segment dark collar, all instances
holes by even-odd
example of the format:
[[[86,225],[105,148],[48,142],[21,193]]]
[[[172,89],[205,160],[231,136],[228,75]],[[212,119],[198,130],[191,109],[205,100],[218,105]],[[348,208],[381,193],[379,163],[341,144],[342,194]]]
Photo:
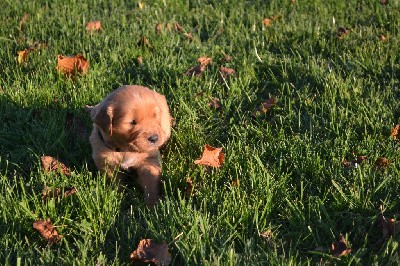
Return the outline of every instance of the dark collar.
[[[113,148],[108,145],[104,139],[104,138],[100,130],[97,131],[98,135],[98,136],[104,145],[109,149],[113,150],[117,152],[119,152],[122,150],[119,147]]]

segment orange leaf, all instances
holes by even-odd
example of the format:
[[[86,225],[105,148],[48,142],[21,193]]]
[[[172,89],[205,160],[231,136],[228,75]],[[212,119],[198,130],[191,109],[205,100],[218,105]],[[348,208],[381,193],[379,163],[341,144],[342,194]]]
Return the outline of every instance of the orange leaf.
[[[348,249],[345,237],[342,235],[340,235],[340,240],[336,242],[332,243],[332,255],[336,257],[338,257],[346,255],[350,253],[351,251],[351,249]]]
[[[222,148],[216,148],[209,145],[205,145],[203,153],[201,158],[197,160],[194,161],[195,164],[197,164],[214,167],[221,167],[224,162],[225,158],[225,154],[222,152]]]
[[[263,23],[264,26],[271,26],[272,22],[272,19],[266,18],[264,18]]]
[[[48,241],[49,244],[54,244],[58,242],[63,236],[58,234],[51,221],[48,219],[45,221],[44,222],[41,218],[33,223],[33,228],[37,230],[46,241]]]
[[[382,42],[386,42],[388,39],[386,35],[384,34],[379,34],[378,39]]]
[[[63,73],[67,76],[75,76],[77,72],[83,75],[86,74],[89,68],[89,62],[80,54],[79,54],[75,56],[68,56],[58,55],[58,57],[57,70]]]
[[[183,30],[183,28],[179,23],[175,23],[174,25],[175,31],[180,32],[184,31]]]
[[[68,197],[76,193],[77,191],[75,187],[66,188],[62,194],[62,188],[55,188],[53,189],[47,186],[43,186],[45,187],[42,190],[42,199],[45,200],[59,197],[63,195],[63,197]]]
[[[60,162],[56,159],[50,156],[42,156],[41,159],[42,167],[43,167],[45,171],[49,172],[54,171],[60,171],[65,175],[70,175],[70,169],[64,164]]]
[[[188,76],[195,76],[199,77],[202,73],[203,72],[205,71],[206,67],[200,64],[201,65],[197,65],[191,68],[185,72],[185,75]]]
[[[139,243],[138,248],[130,254],[130,259],[132,263],[151,263],[157,265],[169,265],[171,262],[171,256],[168,250],[168,245],[164,242],[161,244],[157,244],[154,240],[150,239],[142,239]]]
[[[208,56],[204,56],[199,58],[198,57],[197,62],[199,62],[201,65],[206,66],[212,63],[212,58],[206,57]]]
[[[18,51],[18,59],[17,59],[19,64],[21,64],[27,61],[29,52],[32,50],[30,49],[24,49],[26,50]]]
[[[222,77],[226,79],[230,77],[231,75],[235,74],[235,70],[234,70],[231,68],[223,67],[221,66],[219,70],[220,73]]]
[[[218,98],[213,98],[208,104],[209,107],[213,107],[216,110],[220,109],[222,107],[220,101],[220,99]]]
[[[165,26],[161,23],[157,23],[155,27],[156,32],[159,34],[163,31],[164,27]]]
[[[397,125],[393,128],[391,132],[391,136],[396,140],[397,140],[399,135],[400,129],[400,124]]]
[[[91,33],[93,32],[100,31],[102,30],[101,21],[91,21],[86,24],[86,30]]]

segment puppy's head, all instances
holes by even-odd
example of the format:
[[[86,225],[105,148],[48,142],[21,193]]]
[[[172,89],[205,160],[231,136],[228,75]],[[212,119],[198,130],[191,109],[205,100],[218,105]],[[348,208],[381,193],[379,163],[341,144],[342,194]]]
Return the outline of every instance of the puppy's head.
[[[170,135],[171,130],[169,110],[165,97],[160,94],[145,87],[125,85],[117,89],[107,96],[102,102],[95,106],[91,107],[87,106],[87,109],[90,113],[93,121],[102,131],[104,138],[108,141],[112,142],[123,151],[144,152],[149,152],[157,149],[167,141]]]

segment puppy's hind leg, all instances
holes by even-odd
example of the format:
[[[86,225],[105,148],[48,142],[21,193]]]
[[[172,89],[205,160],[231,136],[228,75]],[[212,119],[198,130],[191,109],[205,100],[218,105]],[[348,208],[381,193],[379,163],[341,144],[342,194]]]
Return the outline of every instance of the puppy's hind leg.
[[[160,199],[161,179],[161,167],[159,166],[146,164],[138,168],[137,172],[139,185],[142,187],[144,194],[144,200],[147,206],[152,207],[157,204]]]

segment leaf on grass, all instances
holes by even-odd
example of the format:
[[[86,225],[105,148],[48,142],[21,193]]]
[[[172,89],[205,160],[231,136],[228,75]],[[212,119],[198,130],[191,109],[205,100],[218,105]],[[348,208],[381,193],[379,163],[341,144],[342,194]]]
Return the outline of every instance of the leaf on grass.
[[[208,103],[208,106],[215,109],[216,110],[220,109],[222,107],[220,101],[220,99],[215,97]]]
[[[44,222],[41,218],[33,223],[33,228],[37,230],[46,241],[50,244],[54,244],[60,241],[60,240],[63,236],[58,234],[58,233],[49,218],[45,221]]]
[[[157,23],[155,27],[156,33],[160,34],[164,29],[165,28],[163,23]]]
[[[345,255],[349,254],[352,250],[348,248],[346,240],[344,236],[342,235],[340,235],[340,240],[333,243],[332,244],[332,255],[336,257],[344,256]]]
[[[183,28],[179,23],[175,23],[174,26],[175,31],[180,32],[184,31],[183,30]]]
[[[383,5],[387,5],[389,2],[389,0],[380,0],[380,3]]]
[[[260,233],[260,237],[265,240],[268,241],[272,240],[273,236],[272,230],[270,229],[268,229]]]
[[[130,254],[130,259],[132,263],[152,263],[156,265],[169,265],[171,262],[171,256],[168,250],[168,245],[164,242],[160,244],[156,243],[153,239],[141,239],[137,248],[137,249]]]
[[[256,116],[258,112],[259,113],[264,113],[264,114],[268,112],[269,110],[275,106],[277,102],[277,98],[273,96],[272,97],[268,99],[264,102],[257,108],[253,111],[252,116]]]
[[[25,13],[20,22],[20,30],[23,32],[27,31],[26,30],[26,24],[30,16],[29,14]]]
[[[337,37],[341,39],[342,39],[347,36],[350,32],[350,29],[342,27],[339,27],[337,31]]]
[[[227,54],[224,54],[224,60],[227,62],[231,62],[232,60],[231,56]]]
[[[375,164],[376,167],[381,168],[385,168],[389,166],[390,162],[388,158],[382,157],[378,157],[380,158],[376,159]]]
[[[263,23],[264,26],[271,26],[272,24],[272,19],[268,18],[264,18]]]
[[[21,64],[27,61],[30,50],[31,51],[29,48],[21,51],[18,51],[18,58],[17,60],[19,64]]]
[[[102,30],[101,21],[97,20],[99,21],[91,21],[86,24],[86,28],[87,32],[91,33],[96,32],[98,32]]]
[[[400,132],[400,124],[397,125],[393,128],[391,132],[391,137],[392,135],[393,139],[397,140]]]
[[[219,68],[219,72],[224,79],[228,79],[231,76],[235,74],[235,70],[231,68],[226,67],[222,67],[222,66]]]
[[[192,33],[185,33],[183,34],[186,39],[188,40],[192,40],[193,38],[193,37]]]
[[[65,118],[65,122],[64,126],[65,132],[71,135],[77,136],[78,138],[85,141],[88,135],[88,130],[85,124],[82,120],[82,119],[76,116],[72,113],[67,113]]]
[[[378,39],[380,40],[378,41],[385,42],[388,40],[388,39],[386,35],[384,34],[379,34]]]
[[[56,159],[50,156],[42,156],[41,159],[42,167],[43,167],[45,171],[50,172],[54,171],[61,172],[65,175],[70,175],[70,169],[64,164],[60,162]]]
[[[194,76],[199,77],[206,69],[208,65],[212,63],[212,58],[208,58],[207,56],[204,56],[197,59],[197,60],[200,64],[193,67],[186,71],[185,74],[187,76]]]
[[[221,167],[224,162],[225,158],[225,154],[222,152],[222,148],[216,148],[206,144],[204,147],[204,150],[201,158],[197,160],[194,161],[195,164],[198,164],[206,166],[217,167],[217,168]]]
[[[47,186],[43,186],[45,187],[42,190],[42,199],[45,201],[49,199],[57,198],[61,196],[66,197],[68,197],[76,193],[77,191],[75,187],[71,187],[63,189],[61,188],[51,188]]]
[[[75,56],[64,56],[59,54],[57,57],[58,58],[57,67],[56,67],[58,71],[66,75],[67,76],[74,76],[78,73],[82,75],[84,75],[88,72],[89,66],[89,62],[85,59],[83,55],[79,54]]]
[[[197,62],[199,62],[201,65],[206,66],[212,63],[212,58],[210,58],[206,56],[203,56],[199,58],[198,57]]]
[[[138,46],[142,47],[146,47],[150,49],[153,49],[153,47],[150,43],[147,37],[143,36],[142,36],[138,43]]]
[[[232,185],[235,187],[238,187],[239,185],[239,179],[237,178],[232,181]]]
[[[342,160],[342,163],[344,167],[352,167],[357,168],[359,164],[360,164],[364,161],[368,159],[368,157],[366,156],[356,156],[354,153],[354,159],[351,161]]]

